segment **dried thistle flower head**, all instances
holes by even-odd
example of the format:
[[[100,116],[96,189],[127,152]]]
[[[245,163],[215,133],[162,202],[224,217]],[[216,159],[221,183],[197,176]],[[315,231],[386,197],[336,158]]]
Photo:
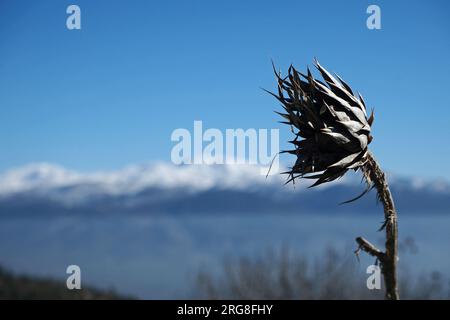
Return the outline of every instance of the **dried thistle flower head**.
[[[315,60],[314,64],[321,74],[325,82],[314,79],[308,67],[307,75],[297,71],[293,66],[289,66],[288,75],[283,78],[274,69],[278,82],[278,94],[272,94],[281,102],[286,113],[278,113],[286,120],[281,122],[291,126],[295,135],[295,139],[291,141],[295,148],[284,152],[296,155],[297,159],[294,166],[290,168],[288,183],[298,178],[304,178],[317,179],[311,187],[340,178],[350,169],[358,170],[363,167],[367,160],[368,146],[372,139],[371,132],[371,126],[374,119],[373,110],[369,118],[367,116],[365,103],[360,93],[357,97],[348,85],[337,75],[333,76]],[[366,179],[370,178],[364,174]]]

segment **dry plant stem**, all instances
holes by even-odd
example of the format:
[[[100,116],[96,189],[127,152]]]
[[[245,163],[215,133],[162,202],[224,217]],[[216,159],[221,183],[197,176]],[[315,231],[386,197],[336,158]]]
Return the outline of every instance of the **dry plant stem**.
[[[398,300],[399,298],[397,283],[398,240],[397,215],[392,196],[390,191],[384,174],[373,155],[369,152],[368,155],[368,160],[363,169],[368,174],[376,189],[377,189],[378,197],[384,208],[385,221],[381,229],[384,227],[386,232],[385,252],[382,252],[364,238],[360,237],[356,239],[360,249],[375,257],[379,260],[384,278],[386,293],[386,299],[391,300]]]

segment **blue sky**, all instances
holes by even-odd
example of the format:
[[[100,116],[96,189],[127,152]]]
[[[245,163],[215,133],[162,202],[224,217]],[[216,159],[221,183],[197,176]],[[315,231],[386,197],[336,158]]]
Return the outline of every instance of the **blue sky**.
[[[282,141],[289,139],[289,130],[276,123],[278,116],[272,112],[279,108],[278,103],[259,88],[275,89],[270,59],[284,71],[291,63],[303,70],[316,55],[324,66],[337,73],[363,94],[368,105],[375,108],[376,116],[371,148],[387,170],[401,174],[449,178],[450,104],[448,100],[450,65],[450,3],[446,1],[254,1],[136,1],[64,0],[44,1],[1,0],[0,9],[0,170],[35,162],[47,161],[84,171],[117,169],[128,164],[170,159],[172,131],[177,128],[192,128],[194,120],[203,120],[204,128],[281,128]],[[82,30],[69,31],[66,27],[66,7],[75,3],[81,7]],[[366,8],[371,3],[381,7],[382,30],[366,29]]]

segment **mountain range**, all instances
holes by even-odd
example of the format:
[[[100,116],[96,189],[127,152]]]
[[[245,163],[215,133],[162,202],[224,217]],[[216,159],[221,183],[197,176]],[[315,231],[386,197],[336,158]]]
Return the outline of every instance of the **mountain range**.
[[[8,170],[0,175],[0,217],[11,216],[46,216],[66,214],[182,214],[205,213],[249,213],[278,212],[299,213],[322,212],[380,212],[381,206],[377,204],[374,190],[355,202],[344,205],[338,203],[355,197],[366,188],[358,173],[348,174],[336,183],[309,189],[307,187],[312,181],[301,181],[295,185],[289,184],[285,185],[286,176],[276,174],[265,177],[257,166],[239,165],[201,165],[177,166],[166,163],[157,163],[145,165],[133,165],[117,171],[82,173],[66,169],[60,166],[46,163],[38,163]],[[389,175],[390,186],[398,209],[402,214],[435,212],[444,214],[450,207],[450,184],[446,181],[429,181],[422,179]]]

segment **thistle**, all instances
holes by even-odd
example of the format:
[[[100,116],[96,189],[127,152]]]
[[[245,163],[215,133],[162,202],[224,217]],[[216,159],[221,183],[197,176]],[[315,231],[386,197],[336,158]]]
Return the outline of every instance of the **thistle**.
[[[385,221],[380,230],[386,228],[386,251],[382,252],[362,237],[356,239],[358,246],[357,254],[361,249],[376,257],[381,266],[385,282],[387,299],[398,299],[396,267],[397,263],[397,217],[391,194],[384,174],[368,147],[372,140],[371,127],[374,120],[373,109],[369,117],[366,108],[366,104],[361,94],[355,94],[348,84],[337,75],[332,75],[315,60],[314,64],[325,82],[315,79],[308,68],[306,75],[296,70],[293,66],[289,67],[287,76],[283,77],[274,70],[278,84],[278,94],[270,93],[280,101],[285,111],[279,114],[285,119],[281,122],[289,125],[295,137],[290,143],[294,146],[292,150],[282,151],[296,156],[296,160],[293,166],[289,169],[287,182],[295,182],[298,178],[316,179],[312,187],[335,180],[341,177],[349,170],[361,171],[367,187],[362,194],[355,198],[346,202],[354,201],[369,191],[373,187],[377,188],[378,198],[384,205]]]

